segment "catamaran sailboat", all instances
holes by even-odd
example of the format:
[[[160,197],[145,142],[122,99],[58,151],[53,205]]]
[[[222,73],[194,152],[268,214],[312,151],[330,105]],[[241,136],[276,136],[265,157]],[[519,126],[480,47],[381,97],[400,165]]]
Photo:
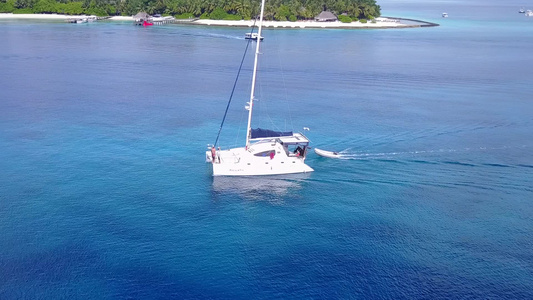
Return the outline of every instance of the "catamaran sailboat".
[[[216,149],[217,143],[209,147],[208,151],[206,151],[206,161],[212,165],[212,170],[213,176],[243,176],[266,175],[274,175],[300,173],[313,172],[312,168],[305,164],[305,159],[308,151],[309,141],[307,137],[301,133],[283,132],[259,128],[255,129],[251,128],[255,90],[256,78],[261,39],[257,39],[251,87],[250,99],[246,107],[248,111],[248,117],[246,141],[245,146],[226,150]],[[262,0],[260,17],[257,36],[262,37],[262,25],[265,0]]]

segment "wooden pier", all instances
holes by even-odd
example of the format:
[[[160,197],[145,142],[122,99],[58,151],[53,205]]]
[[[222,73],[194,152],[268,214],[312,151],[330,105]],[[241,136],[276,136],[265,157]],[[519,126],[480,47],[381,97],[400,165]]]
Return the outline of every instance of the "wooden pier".
[[[77,16],[79,17],[65,19],[67,23],[85,23],[108,19],[111,17],[109,16],[102,17],[96,16]]]
[[[144,25],[145,21],[154,25],[174,24],[187,23],[194,22],[192,21],[198,20],[198,18],[184,19],[176,19],[173,17],[150,17],[152,18],[134,20],[134,24],[140,26]]]

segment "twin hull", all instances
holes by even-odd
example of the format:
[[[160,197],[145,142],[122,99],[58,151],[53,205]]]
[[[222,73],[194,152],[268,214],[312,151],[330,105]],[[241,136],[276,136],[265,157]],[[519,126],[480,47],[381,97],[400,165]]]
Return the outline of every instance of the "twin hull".
[[[214,161],[211,151],[206,151],[206,160],[212,165],[213,171],[213,176],[242,176],[265,175],[274,175],[313,172],[313,169],[304,163],[306,151],[305,147],[301,152],[291,152],[288,148],[277,142],[272,143],[260,143],[251,145],[249,149],[244,148],[237,148],[226,150],[220,150],[216,151]]]

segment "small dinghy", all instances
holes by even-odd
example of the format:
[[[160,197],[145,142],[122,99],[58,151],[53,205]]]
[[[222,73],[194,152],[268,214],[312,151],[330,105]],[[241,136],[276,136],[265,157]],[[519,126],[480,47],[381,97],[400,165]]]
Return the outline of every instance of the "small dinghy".
[[[338,152],[334,152],[323,150],[316,148],[314,148],[315,153],[319,155],[320,156],[331,158],[340,158],[341,156]]]

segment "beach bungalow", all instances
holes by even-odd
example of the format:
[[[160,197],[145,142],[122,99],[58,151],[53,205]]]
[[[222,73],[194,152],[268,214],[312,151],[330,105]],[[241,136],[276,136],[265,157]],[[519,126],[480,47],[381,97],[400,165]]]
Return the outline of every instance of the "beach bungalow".
[[[135,22],[142,22],[146,20],[147,21],[151,18],[150,15],[145,12],[140,12],[133,17],[133,18]]]
[[[338,19],[332,12],[328,11],[322,11],[319,15],[315,17],[315,21],[320,22],[334,22],[338,20]]]

